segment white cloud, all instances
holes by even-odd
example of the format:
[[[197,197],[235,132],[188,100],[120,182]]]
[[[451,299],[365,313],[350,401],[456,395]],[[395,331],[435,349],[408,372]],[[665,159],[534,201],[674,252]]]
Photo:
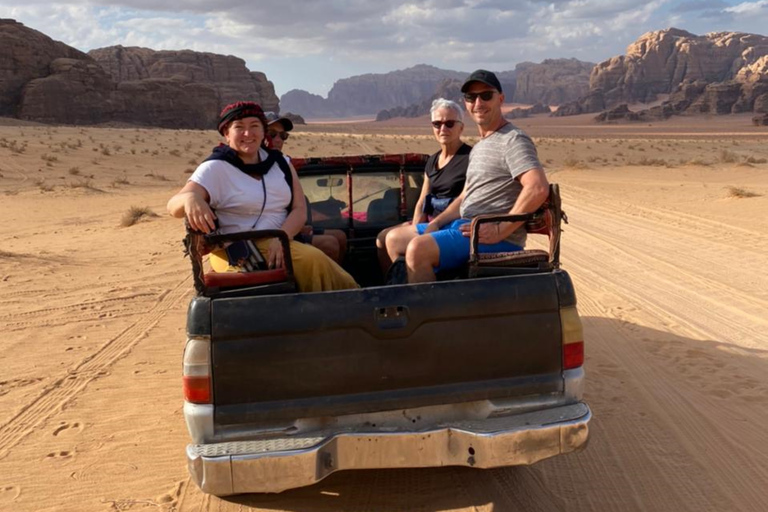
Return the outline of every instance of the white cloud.
[[[768,7],[768,0],[760,0],[756,2],[746,2],[736,5],[732,7],[725,8],[724,11],[736,14],[745,14],[749,15],[758,13],[762,11]]]
[[[92,0],[85,4],[69,0],[54,3],[40,0],[0,0],[4,17],[14,18],[52,37],[84,51],[112,45],[141,46],[157,49],[189,49],[237,56],[245,60],[250,69],[266,71],[282,93],[293,87],[316,89],[351,74],[386,71],[423,63],[450,69],[469,70],[479,67],[501,70],[513,69],[516,63],[562,57],[574,57],[595,62],[623,53],[626,46],[645,32],[675,26],[701,34],[712,31],[733,30],[765,32],[768,0],[746,2],[729,7],[720,0],[540,0],[287,0],[264,2],[248,0],[187,0],[171,6],[156,0]],[[310,66],[312,73],[303,73],[301,67]]]

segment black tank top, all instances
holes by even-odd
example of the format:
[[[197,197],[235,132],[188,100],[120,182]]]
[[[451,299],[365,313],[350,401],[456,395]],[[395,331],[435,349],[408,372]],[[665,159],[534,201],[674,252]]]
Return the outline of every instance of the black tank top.
[[[462,144],[458,151],[451,159],[443,169],[437,169],[438,160],[440,155],[440,151],[430,156],[425,166],[425,171],[431,183],[431,194],[438,198],[444,199],[457,197],[462,191],[464,187],[469,159],[469,154],[472,147],[466,144]]]

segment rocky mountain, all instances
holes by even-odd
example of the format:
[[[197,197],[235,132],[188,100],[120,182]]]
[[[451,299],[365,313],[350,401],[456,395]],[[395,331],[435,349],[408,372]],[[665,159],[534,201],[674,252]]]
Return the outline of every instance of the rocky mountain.
[[[251,100],[260,103],[265,111],[279,111],[279,101],[275,93],[273,84],[268,81],[264,73],[249,71],[243,60],[237,57],[186,50],[176,51],[157,51],[145,48],[113,46],[90,51],[88,55],[101,65],[118,84],[138,82],[148,80],[167,80],[177,84],[205,84],[213,88],[219,102],[223,105],[240,100]]]
[[[0,116],[14,116],[22,97],[25,85],[32,80],[47,76],[50,72],[52,62],[60,58],[80,60],[87,59],[87,55],[62,43],[55,41],[41,33],[27,28],[13,20],[7,19],[0,19],[0,52]]]
[[[247,69],[243,60],[235,57],[188,51],[169,52],[138,48],[111,47],[83,53],[12,20],[0,20],[0,43],[3,49],[0,59],[0,114],[47,123],[78,124],[95,124],[117,122],[173,128],[214,128],[218,112],[226,104],[235,100],[248,99],[260,102],[266,109],[278,110],[279,103],[272,85],[263,73],[252,72]]]
[[[462,102],[461,86],[464,80],[446,79],[441,82],[432,96],[420,102],[403,107],[394,107],[390,109],[384,109],[377,114],[376,121],[382,121],[398,117],[404,117],[408,118],[419,117],[430,112],[431,106],[433,101],[438,98],[445,98],[457,102],[460,106]]]
[[[574,59],[546,59],[541,64],[525,63],[516,67],[516,85],[514,97],[514,102],[532,104],[538,103],[558,105],[575,100],[587,93],[590,87],[590,74],[595,64]]]
[[[298,89],[292,89],[281,96],[280,103],[284,110],[301,113],[305,117],[313,117],[317,118],[330,117],[335,117],[335,110],[330,104],[327,99],[319,95],[314,94]]]
[[[567,115],[574,113],[597,112],[623,103],[650,102],[657,100],[658,96],[677,93],[683,85],[688,96],[685,104],[675,101],[666,110],[676,113],[731,113],[751,111],[762,104],[758,99],[764,92],[763,82],[768,81],[768,37],[738,32],[719,32],[698,36],[682,30],[671,28],[645,34],[628,46],[626,55],[615,57],[595,65],[590,77],[590,92],[578,100],[560,107],[556,115]]]
[[[305,117],[339,117],[376,114],[380,110],[417,103],[431,96],[442,81],[448,79],[463,80],[468,73],[441,69],[424,64],[405,69],[382,74],[367,74],[354,76],[336,81],[329,93],[327,99],[304,91],[294,90],[281,96],[281,108],[299,113]]]
[[[588,91],[589,72],[593,64],[572,59],[554,59],[545,61],[540,64],[526,62],[518,64],[514,70],[496,72],[507,102],[530,103],[538,103],[547,102],[550,97],[555,104],[575,98]],[[416,103],[382,110],[377,114],[377,120],[384,120],[396,117],[418,117],[428,113],[433,99],[442,97],[462,103],[460,88],[468,73],[466,73],[459,79],[446,79],[439,84],[432,95]],[[529,114],[539,112],[525,112]]]

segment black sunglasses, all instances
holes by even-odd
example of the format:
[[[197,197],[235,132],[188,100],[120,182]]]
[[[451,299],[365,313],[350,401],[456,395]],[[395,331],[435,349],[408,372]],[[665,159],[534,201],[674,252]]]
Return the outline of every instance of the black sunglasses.
[[[441,129],[443,125],[450,129],[454,127],[456,123],[461,123],[461,121],[455,120],[448,120],[446,121],[432,121],[431,123],[434,129],[439,130]]]
[[[278,137],[284,141],[288,139],[289,137],[289,133],[287,132],[279,132],[270,130],[268,133],[268,136],[273,139]]]
[[[494,95],[498,91],[489,90],[476,93],[464,93],[464,98],[466,102],[470,103],[474,103],[479,96],[483,101],[490,101]]]

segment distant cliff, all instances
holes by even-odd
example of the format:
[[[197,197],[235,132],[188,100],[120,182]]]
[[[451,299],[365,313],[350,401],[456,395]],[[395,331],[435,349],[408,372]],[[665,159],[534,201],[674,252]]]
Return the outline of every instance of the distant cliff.
[[[96,124],[115,122],[174,128],[213,128],[220,109],[229,102],[244,99],[258,101],[267,109],[277,110],[279,103],[272,85],[263,73],[250,72],[241,58],[188,51],[157,51],[141,48],[124,48],[119,46],[94,50],[86,54],[12,20],[0,20],[0,115],[48,123],[75,124]]]
[[[446,79],[463,80],[468,73],[441,69],[424,64],[383,74],[365,74],[338,80],[329,92],[327,99],[304,91],[294,90],[282,96],[280,101],[283,109],[298,113],[305,117],[341,117],[359,115],[373,115],[381,110],[420,102],[433,94],[437,86]]]
[[[683,30],[671,28],[644,34],[627,48],[626,54],[609,59],[596,65],[590,75],[590,92],[575,102],[562,106],[555,114],[562,115],[595,112],[624,103],[649,102],[657,100],[659,96],[675,93],[686,83],[686,95],[698,91],[696,96],[687,99],[688,104],[677,103],[674,113],[724,113],[752,111],[758,98],[765,93],[763,83],[768,82],[768,37],[738,32],[719,32],[698,36]]]
[[[516,87],[514,97],[514,103],[520,103],[533,104],[537,103],[558,105],[575,100],[584,95],[589,91],[590,74],[595,64],[574,59],[548,59],[539,64],[527,63],[516,68]]]
[[[518,64],[514,70],[496,72],[507,102],[526,103],[546,103],[559,104],[579,97],[589,90],[589,74],[594,64],[573,59],[550,59],[539,64],[528,62]],[[460,88],[468,73],[464,73],[460,80],[452,79],[443,80],[429,96],[416,103],[382,110],[377,114],[377,120],[385,120],[397,117],[418,117],[428,113],[433,99],[442,97],[462,103]]]

